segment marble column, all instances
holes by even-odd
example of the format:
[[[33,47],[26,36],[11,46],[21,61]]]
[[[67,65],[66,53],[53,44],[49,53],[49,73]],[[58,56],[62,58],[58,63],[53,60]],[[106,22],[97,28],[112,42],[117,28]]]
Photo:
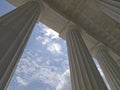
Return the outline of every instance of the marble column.
[[[108,90],[98,70],[88,50],[80,34],[80,27],[78,30],[78,27],[74,25],[72,27],[71,25],[68,31],[67,29],[66,35],[66,39],[68,50],[69,63],[70,67],[71,74],[72,90]]]
[[[5,15],[1,17],[0,18],[0,90],[7,90],[7,87],[11,77],[13,73],[21,55],[28,39],[36,22],[37,18],[38,18],[41,11],[41,3],[36,1],[30,1],[25,4],[12,11]]]
[[[97,1],[102,11],[109,16],[114,19],[118,22],[120,23],[120,0],[99,0]]]
[[[101,67],[108,82],[111,89],[112,90],[119,90],[120,88],[120,67],[118,65],[113,59],[109,53],[107,49],[104,45],[101,45],[97,46],[94,50],[94,57],[96,57]]]

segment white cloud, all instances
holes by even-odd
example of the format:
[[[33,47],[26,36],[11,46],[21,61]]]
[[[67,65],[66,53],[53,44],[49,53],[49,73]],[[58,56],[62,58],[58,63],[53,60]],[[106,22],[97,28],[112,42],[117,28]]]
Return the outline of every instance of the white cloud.
[[[56,88],[56,90],[72,90],[71,85],[70,75],[70,71],[68,70],[67,70],[61,75],[60,80],[60,82]]]
[[[51,42],[51,39],[50,38],[45,36],[40,36],[40,35],[36,37],[36,40],[39,41],[44,45],[45,45]]]
[[[54,54],[56,53],[61,54],[62,54],[61,47],[61,45],[57,43],[52,43],[48,45],[47,50],[48,50]]]
[[[51,41],[49,38],[46,37],[42,40],[45,40],[41,43],[44,45],[45,45]]]
[[[30,50],[25,50],[24,55],[23,55],[19,64],[16,71],[16,75],[15,79],[19,85],[23,86],[27,86],[28,85],[32,82],[38,80],[36,81],[41,81],[43,83],[52,86],[50,87],[58,88],[58,90],[62,90],[64,88],[63,90],[71,90],[69,88],[67,89],[67,88],[65,89],[65,85],[66,86],[70,87],[68,86],[71,84],[67,85],[70,81],[69,77],[69,72],[68,70],[64,72],[63,71],[66,70],[65,64],[66,66],[68,63],[61,59],[59,60],[55,58],[53,59],[55,60],[50,60],[47,58],[47,54],[45,58],[44,57],[40,57],[39,55],[43,55],[39,53],[44,53],[43,51],[39,50],[39,52],[37,52],[31,51],[34,49],[28,49]],[[42,29],[42,35],[37,35],[36,40],[40,42],[42,45],[46,45],[47,47],[45,48],[54,54],[52,55],[60,54],[64,55],[63,54],[61,47],[61,45],[55,41],[59,38],[58,33],[46,27]],[[61,63],[63,67],[57,67],[52,63],[52,66],[51,64],[53,61],[58,63],[61,62]],[[61,68],[61,71],[57,71],[60,70]],[[63,72],[63,74],[59,74],[62,73]],[[58,60],[59,62],[57,62]]]
[[[56,88],[56,90],[71,90],[70,75],[70,73],[68,69],[66,70],[64,67],[65,72],[62,73],[62,71],[60,75],[60,72],[57,70],[62,67],[57,67],[53,65],[54,66],[50,66],[50,63],[53,61],[48,60],[44,60],[46,59],[36,55],[38,56],[33,56],[37,54],[32,52],[33,51],[28,50],[28,52],[27,50],[25,56],[22,57],[20,62],[18,66],[16,71],[16,75],[15,79],[17,82],[19,86],[24,86],[24,87],[28,85],[32,82],[37,81],[39,81],[45,84],[49,85],[54,88]],[[41,59],[45,59],[43,60]]]
[[[40,67],[42,68],[38,68],[40,69],[31,77],[35,80],[39,80],[45,83],[46,84],[51,85],[49,86],[55,87],[57,84],[59,80],[58,77],[59,79],[59,74],[58,73],[53,71],[49,68],[44,67]]]
[[[43,45],[47,45],[47,50],[53,53],[54,54],[58,53],[56,54],[62,54],[61,47],[62,46],[55,41],[55,40],[59,38],[59,37],[58,33],[49,28],[47,28],[44,24],[44,27],[41,32],[42,32],[42,36],[41,34],[36,37],[36,40],[41,42]]]
[[[59,34],[53,30],[44,25],[42,25],[43,27],[41,31],[40,30],[40,34],[36,37],[36,40],[40,42],[44,45],[48,45],[54,42],[54,40],[59,39]],[[41,23],[39,23],[38,26],[42,26],[41,25]],[[40,28],[41,28],[42,27],[40,27]],[[42,33],[42,34],[41,35],[41,33]],[[58,49],[59,49],[59,48],[58,47]]]
[[[20,77],[17,76],[16,78],[18,84],[19,83],[20,86],[25,86],[29,84],[25,81],[25,80]]]
[[[37,80],[49,85],[53,87],[56,87],[59,81],[59,77],[60,77],[58,72],[57,71],[57,67],[51,66],[49,66],[50,61],[49,60],[45,60],[43,61],[45,62],[41,62],[44,60],[40,60],[42,58],[38,57],[35,57],[35,60],[32,59],[31,56],[28,56],[31,55],[33,55],[29,53],[31,52],[27,53],[28,54],[27,57],[22,57],[21,61],[18,66],[16,72],[16,79],[17,83],[21,86],[26,86],[30,84],[32,82]]]
[[[21,86],[26,86],[30,84],[32,82],[38,80],[36,81],[40,81],[51,86],[52,87],[56,88],[56,90],[70,90],[70,79],[69,70],[67,70],[61,74],[58,72],[58,68],[62,68],[61,67],[49,66],[50,62],[49,60],[44,60],[44,63],[43,61],[42,63],[43,60],[40,60],[44,58],[37,57],[39,56],[35,57],[36,60],[31,59],[33,58],[32,55],[33,55],[32,52],[28,51],[26,55],[28,57],[22,57],[22,58],[17,68],[16,73],[16,78],[15,76],[17,83]]]
[[[59,38],[59,34],[51,29],[49,28],[45,28],[44,30],[45,36],[50,36],[52,40],[53,39]]]
[[[40,35],[36,37],[36,40],[41,40],[42,37]]]
[[[49,28],[45,25],[41,23],[38,23],[38,27],[43,29],[41,31],[44,35],[45,36],[50,37],[52,39],[58,39],[59,38],[59,34],[55,31],[50,28]],[[41,26],[42,26],[42,27],[41,28]]]

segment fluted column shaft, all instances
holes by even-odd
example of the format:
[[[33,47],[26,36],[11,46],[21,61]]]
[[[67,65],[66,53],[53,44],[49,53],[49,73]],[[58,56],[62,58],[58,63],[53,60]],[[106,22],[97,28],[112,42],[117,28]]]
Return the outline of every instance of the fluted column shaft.
[[[71,29],[67,31],[66,36],[66,38],[68,50],[69,61],[71,74],[72,88],[72,90],[107,90],[107,88],[95,64],[86,46],[80,34],[80,29],[79,31],[77,27],[72,27]]]
[[[28,39],[30,35],[34,25],[35,24],[37,19],[39,16],[41,10],[40,3],[39,3],[35,1],[31,1],[21,6],[9,13],[1,17],[0,18],[0,90],[6,90],[8,85],[7,85],[14,70],[17,64],[25,46]]]
[[[116,63],[108,52],[108,51],[105,46],[101,45],[99,46],[94,49],[95,53],[95,55],[94,55],[97,59],[103,71],[108,82],[111,89],[112,90],[119,90],[120,88],[120,68],[117,63]]]
[[[120,1],[118,0],[98,0],[98,2],[100,6],[102,11],[112,18],[116,20],[116,21],[120,23]]]

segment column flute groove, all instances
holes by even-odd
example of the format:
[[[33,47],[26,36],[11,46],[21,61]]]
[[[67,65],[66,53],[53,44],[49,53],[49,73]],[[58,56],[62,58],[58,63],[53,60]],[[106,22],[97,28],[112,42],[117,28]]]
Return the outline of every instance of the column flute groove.
[[[71,75],[72,89],[75,90],[108,90],[98,70],[88,50],[80,34],[80,31],[76,25],[71,26],[67,31],[66,34],[66,39],[68,50],[68,54],[70,67]]]
[[[0,90],[7,90],[7,87],[14,72],[18,62],[19,62],[19,59],[28,40],[34,26],[41,12],[41,4],[37,1],[30,1],[25,4],[21,6],[16,9],[5,15],[0,18],[0,50],[1,50],[0,53]]]
[[[120,68],[116,62],[114,60],[109,53],[107,48],[103,45],[101,45],[97,46],[94,50],[94,55],[97,59],[100,64],[101,67],[105,75],[111,89],[112,90],[119,90],[120,88]]]

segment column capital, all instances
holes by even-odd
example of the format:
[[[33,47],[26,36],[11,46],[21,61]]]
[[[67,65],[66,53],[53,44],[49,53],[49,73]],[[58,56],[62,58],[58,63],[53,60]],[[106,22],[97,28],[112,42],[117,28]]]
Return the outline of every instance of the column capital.
[[[41,10],[45,9],[44,8],[44,4],[42,0],[30,0],[27,2],[35,2],[39,4]]]
[[[93,58],[95,55],[96,57],[96,53],[100,51],[99,50],[103,49],[108,50],[108,46],[107,48],[104,44],[100,43],[97,43],[94,48],[93,47],[91,51],[92,53]]]
[[[72,25],[71,27],[71,24],[67,30],[66,35],[66,39],[68,51],[69,62],[71,75],[72,85],[72,90],[108,90],[104,82],[103,81],[102,77],[101,77],[99,72],[89,52],[85,44],[83,38],[82,40],[81,31],[79,27],[75,25],[76,26]]]
[[[68,22],[64,28],[63,28],[59,34],[59,36],[63,38],[64,39],[66,39],[66,36],[69,31],[75,30],[79,30],[81,33],[82,31],[81,27],[80,27],[72,22]]]
[[[27,2],[35,2],[39,4],[40,8],[41,15],[40,13],[38,20],[36,21],[39,22],[40,21],[39,18],[41,18],[45,8],[44,2],[41,0],[30,0]]]
[[[37,4],[43,5],[43,1],[39,0],[30,0],[27,2],[32,1],[39,3]]]

